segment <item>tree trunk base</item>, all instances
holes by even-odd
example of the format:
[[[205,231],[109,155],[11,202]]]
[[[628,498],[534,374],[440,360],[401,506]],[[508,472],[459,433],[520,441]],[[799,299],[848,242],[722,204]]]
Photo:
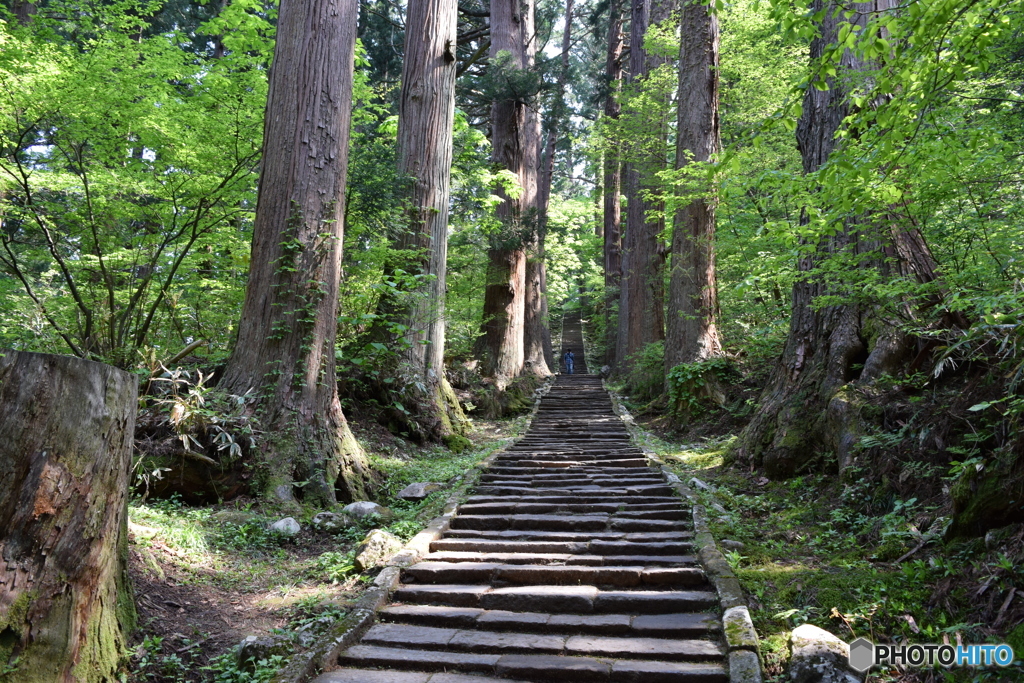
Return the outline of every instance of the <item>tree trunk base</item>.
[[[0,360],[0,506],[0,671],[13,667],[7,678],[24,683],[102,683],[115,681],[126,653],[126,642],[136,618],[127,571],[127,494],[137,402],[136,376],[99,363],[55,355],[3,351]]]

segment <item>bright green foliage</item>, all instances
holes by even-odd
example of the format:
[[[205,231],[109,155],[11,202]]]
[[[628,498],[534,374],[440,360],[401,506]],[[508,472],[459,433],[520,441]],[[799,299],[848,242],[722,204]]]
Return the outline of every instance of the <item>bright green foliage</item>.
[[[198,338],[209,340],[217,352],[226,348],[244,280],[265,94],[266,32],[264,21],[237,8],[209,31],[243,26],[225,36],[226,43],[263,48],[252,53],[236,51],[217,61],[200,62],[179,46],[185,38],[173,32],[140,39],[130,29],[141,21],[113,11],[96,19],[96,35],[77,44],[52,40],[54,27],[39,19],[30,30],[0,26],[0,206],[3,218],[0,286],[4,294],[0,345],[66,351],[128,367],[139,361],[138,352],[150,346],[160,358]]]

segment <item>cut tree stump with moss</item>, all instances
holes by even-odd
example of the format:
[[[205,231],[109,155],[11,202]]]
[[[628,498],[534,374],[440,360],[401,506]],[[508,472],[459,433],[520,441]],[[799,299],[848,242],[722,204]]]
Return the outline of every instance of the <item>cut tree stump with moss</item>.
[[[126,639],[136,620],[127,573],[127,494],[137,402],[137,381],[134,375],[103,364],[71,357],[0,350],[0,613],[0,681],[24,683],[90,683],[115,680],[125,652]]]

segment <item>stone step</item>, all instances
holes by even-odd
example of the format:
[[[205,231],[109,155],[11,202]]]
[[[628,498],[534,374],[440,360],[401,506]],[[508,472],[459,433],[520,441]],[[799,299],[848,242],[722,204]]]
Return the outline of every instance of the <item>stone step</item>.
[[[513,499],[504,502],[477,503],[460,506],[459,513],[464,515],[509,514],[519,513],[530,514],[538,514],[547,512],[596,513],[603,513],[610,514],[622,511],[626,506],[622,504],[609,503],[520,503]]]
[[[717,595],[711,591],[671,591],[639,590],[603,591],[593,585],[560,586],[539,585],[493,588],[489,585],[471,584],[440,584],[418,585],[403,584],[397,589],[394,598],[397,602],[444,605],[458,607],[476,607],[495,610],[583,614],[603,614],[627,611],[633,614],[660,614],[701,611],[717,606]]]
[[[340,669],[319,675],[312,683],[487,683],[491,682],[512,683],[529,683],[525,681],[515,681],[505,678],[498,678],[491,676],[483,676],[447,673],[385,671],[368,669]]]
[[[692,543],[681,541],[660,541],[654,542],[603,540],[596,540],[589,542],[554,542],[535,540],[523,541],[515,540],[465,539],[442,539],[431,543],[429,551],[460,551],[493,552],[588,554],[611,556],[618,555],[680,555],[689,554],[693,551]]]
[[[388,622],[463,629],[470,628],[481,628],[493,630],[544,633],[584,634],[674,638],[704,638],[721,631],[721,623],[714,614],[696,612],[655,615],[606,614],[553,614],[541,612],[520,612],[474,608],[461,608],[433,605],[393,605],[381,610],[380,619]]]
[[[601,586],[633,587],[642,586],[697,586],[706,583],[702,570],[695,568],[675,568],[634,566],[567,566],[504,564],[480,562],[446,562],[424,561],[407,568],[402,573],[402,579],[407,582],[447,584],[460,583],[522,584],[539,585],[568,585],[589,584]]]
[[[695,565],[697,561],[696,557],[691,555],[675,555],[655,556],[633,555],[607,556],[582,554],[574,555],[566,553],[531,553],[452,551],[440,551],[427,554],[424,561],[453,562],[471,561],[492,562],[504,564],[545,564],[554,563],[570,565],[599,566],[629,564],[640,564],[644,566],[674,566]]]
[[[492,540],[531,540],[577,542],[589,542],[593,540],[619,540],[644,542],[657,541],[689,541],[694,534],[687,527],[682,530],[672,531],[627,532],[621,531],[580,532],[547,530],[494,530],[460,529],[451,530],[445,534],[445,539],[463,539],[474,538]]]
[[[444,628],[396,623],[381,623],[373,626],[362,638],[361,644],[393,648],[442,650],[483,654],[539,654],[577,656],[632,657],[640,659],[659,659],[669,661],[714,661],[723,659],[722,647],[707,640],[595,635],[557,635],[485,630]]]
[[[725,683],[728,679],[723,666],[717,663],[703,663],[631,660],[601,660],[590,657],[524,654],[499,655],[382,647],[369,645],[357,645],[344,652],[339,659],[340,664],[349,666],[372,667],[386,666],[390,668],[484,674],[493,674],[502,679],[513,677],[536,681],[556,681],[590,683],[606,682],[621,683],[640,681],[676,683]],[[317,683],[322,683],[331,679],[317,679]]]
[[[674,496],[646,496],[641,499],[631,496],[582,495],[574,496],[543,496],[531,495],[507,497],[476,494],[471,496],[467,500],[467,504],[514,501],[536,503],[556,504],[563,503],[575,504],[612,502],[617,504],[631,506],[626,509],[637,509],[633,506],[658,505],[680,506],[681,500]]]

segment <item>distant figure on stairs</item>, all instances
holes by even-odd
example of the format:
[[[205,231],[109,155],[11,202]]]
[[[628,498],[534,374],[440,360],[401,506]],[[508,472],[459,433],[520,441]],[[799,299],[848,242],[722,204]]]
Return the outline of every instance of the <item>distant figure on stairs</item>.
[[[574,363],[575,357],[571,349],[566,349],[563,358],[567,373],[568,374],[574,374]]]

